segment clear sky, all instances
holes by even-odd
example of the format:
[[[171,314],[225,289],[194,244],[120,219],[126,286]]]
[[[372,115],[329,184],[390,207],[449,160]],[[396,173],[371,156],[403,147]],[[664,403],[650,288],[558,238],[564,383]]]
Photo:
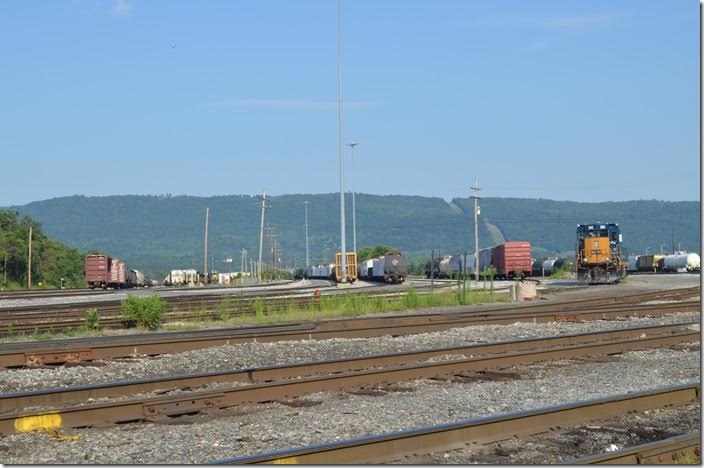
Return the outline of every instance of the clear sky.
[[[355,189],[362,193],[465,197],[475,176],[484,190],[481,195],[592,201],[644,199],[699,200],[699,2],[691,0],[617,0],[597,1],[343,0],[345,141],[355,141]],[[64,195],[163,194],[203,195],[267,193],[326,193],[339,191],[338,167],[336,2],[332,0],[211,0],[206,2],[163,0],[2,0],[0,10],[0,207]]]

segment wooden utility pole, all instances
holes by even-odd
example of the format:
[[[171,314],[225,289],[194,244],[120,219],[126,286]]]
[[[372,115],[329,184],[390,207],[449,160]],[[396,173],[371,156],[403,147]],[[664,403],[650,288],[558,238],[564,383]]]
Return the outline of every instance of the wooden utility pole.
[[[27,281],[27,285],[28,289],[31,289],[32,280],[31,277],[32,254],[32,226],[30,225],[29,229],[28,252],[28,264]]]
[[[209,213],[209,208],[206,208],[205,230],[204,251],[204,272],[206,276],[205,283],[207,285],[209,281],[208,264],[208,235]]]
[[[264,191],[262,196],[258,197],[261,199],[261,208],[260,231],[259,248],[258,267],[257,272],[258,282],[261,283],[262,277],[262,256],[264,232],[264,227],[265,209],[268,208],[266,203],[267,199],[265,191]]]
[[[474,200],[474,225],[475,247],[475,283],[478,288],[479,268],[479,259],[478,248],[479,244],[478,239],[478,216],[480,212],[480,209],[478,205],[478,200],[481,198],[477,196],[477,192],[480,191],[476,177],[474,183],[474,186],[470,187],[474,191],[474,195],[470,197]]]

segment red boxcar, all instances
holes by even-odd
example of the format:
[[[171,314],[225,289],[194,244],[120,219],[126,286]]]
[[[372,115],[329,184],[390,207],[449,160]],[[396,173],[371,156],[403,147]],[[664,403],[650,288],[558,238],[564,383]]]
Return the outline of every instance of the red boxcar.
[[[111,259],[110,278],[111,286],[117,288],[125,287],[126,283],[126,267],[125,263],[116,258]]]
[[[85,260],[86,276],[87,286],[91,288],[100,287],[107,287],[111,282],[111,274],[110,272],[111,258],[104,255],[87,255]]]
[[[530,241],[512,241],[494,247],[491,254],[492,264],[497,270],[497,276],[502,277],[515,277],[518,271],[518,276],[527,276],[530,274],[532,262]]]
[[[127,286],[127,265],[118,259],[109,257],[105,255],[87,255],[85,260],[86,272],[86,282],[88,287],[93,288],[99,287],[102,288],[123,288]]]

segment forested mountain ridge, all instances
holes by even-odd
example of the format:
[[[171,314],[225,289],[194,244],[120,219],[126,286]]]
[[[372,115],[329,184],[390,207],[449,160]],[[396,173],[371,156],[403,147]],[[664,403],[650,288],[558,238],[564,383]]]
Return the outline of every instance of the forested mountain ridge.
[[[239,270],[241,249],[246,249],[249,259],[258,257],[260,201],[256,196],[242,195],[207,197],[179,196],[144,196],[126,195],[102,197],[72,196],[30,203],[9,208],[38,220],[50,236],[82,251],[100,250],[125,260],[130,266],[158,276],[173,268],[203,268],[203,242],[206,206],[210,208],[209,251],[215,270],[226,271],[225,257],[233,258],[232,269]],[[621,202],[587,203],[539,199],[495,198],[480,199],[480,248],[495,244],[495,238],[502,236],[507,240],[529,240],[533,247],[533,255],[560,254],[571,255],[574,248],[576,223],[616,222],[621,225],[626,247],[630,253],[659,252],[672,250],[672,229],[676,243],[682,250],[699,251],[700,202],[696,201],[668,202],[649,200]],[[429,255],[431,248],[446,254],[474,250],[472,199],[455,198],[449,203],[441,198],[397,195],[388,196],[356,194],[357,247],[384,244],[400,248],[413,258]],[[339,247],[339,194],[285,195],[271,197],[265,219],[280,245],[283,263],[301,265],[305,256],[304,201],[309,201],[308,212],[310,256],[312,262],[330,261]],[[352,250],[351,195],[347,195],[347,247]],[[265,237],[265,261],[268,242]],[[493,225],[490,232],[485,223]]]

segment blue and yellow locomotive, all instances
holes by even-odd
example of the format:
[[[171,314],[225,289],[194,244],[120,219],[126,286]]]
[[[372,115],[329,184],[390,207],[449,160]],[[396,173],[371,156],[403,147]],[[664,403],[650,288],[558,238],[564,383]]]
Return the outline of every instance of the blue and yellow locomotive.
[[[576,268],[578,280],[587,282],[591,284],[608,283],[617,283],[627,275],[628,262],[622,245],[623,239],[618,224],[610,223],[603,224],[597,223],[593,224],[578,224],[576,234],[577,239],[576,252]]]

